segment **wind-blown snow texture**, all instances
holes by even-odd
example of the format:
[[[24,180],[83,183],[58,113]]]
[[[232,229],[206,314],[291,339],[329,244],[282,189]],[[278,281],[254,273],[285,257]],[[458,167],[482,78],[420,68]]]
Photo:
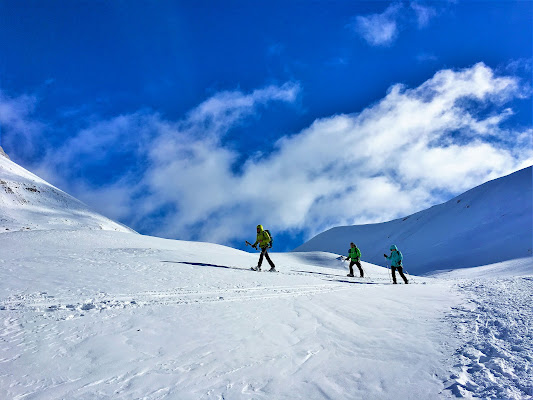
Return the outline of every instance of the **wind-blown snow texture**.
[[[455,278],[457,287],[466,300],[460,307],[454,307],[449,317],[463,343],[456,351],[459,361],[446,387],[459,397],[474,395],[478,397],[496,399],[519,399],[530,398],[533,393],[533,307],[533,258],[527,258],[487,266],[447,272],[436,275],[440,277]]]
[[[346,254],[350,242],[355,242],[363,253],[362,260],[377,264],[383,262],[383,253],[387,251],[391,244],[396,244],[401,250],[404,256],[404,265],[411,273],[420,274],[442,269],[453,269],[483,265],[532,255],[533,237],[533,187],[532,166],[512,174],[486,183],[468,191],[445,203],[403,218],[384,223],[355,226],[336,227],[322,233],[295,249],[295,251],[322,251]]]
[[[366,278],[346,278],[346,267],[335,254],[320,252],[272,253],[279,273],[249,271],[259,256],[215,244],[167,240],[111,230],[97,230],[98,215],[72,212],[50,201],[37,218],[41,230],[8,231],[0,236],[0,393],[2,399],[436,399],[463,397],[532,399],[533,317],[531,309],[533,288],[533,257],[453,271],[451,265],[429,278],[409,275],[410,285],[391,285],[389,270],[363,261]],[[35,216],[31,208],[19,208],[16,212],[6,204],[11,227],[32,223]],[[54,219],[59,214],[66,215],[75,229],[48,229],[47,218]],[[20,199],[26,187],[45,188],[47,184],[34,177],[20,185],[20,172],[17,178]]]
[[[326,398],[425,399],[494,394],[496,398],[530,399],[531,356],[531,276],[506,278],[505,282],[472,279],[438,279],[411,277],[412,285],[391,285],[386,269],[363,262],[368,278],[346,278],[346,270],[332,253],[271,254],[281,273],[254,272],[247,269],[257,261],[257,255],[211,244],[167,240],[116,232],[79,230],[18,232],[1,235],[0,330],[0,391],[14,399],[100,398],[107,399],[232,399],[322,399]]]

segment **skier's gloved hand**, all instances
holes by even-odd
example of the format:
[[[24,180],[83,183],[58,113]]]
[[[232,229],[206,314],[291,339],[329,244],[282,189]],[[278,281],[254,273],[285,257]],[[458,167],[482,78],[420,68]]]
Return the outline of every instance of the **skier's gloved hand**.
[[[384,254],[384,257],[387,258],[387,256],[388,255]]]
[[[253,248],[257,250],[257,246],[256,245],[251,247],[253,247]]]

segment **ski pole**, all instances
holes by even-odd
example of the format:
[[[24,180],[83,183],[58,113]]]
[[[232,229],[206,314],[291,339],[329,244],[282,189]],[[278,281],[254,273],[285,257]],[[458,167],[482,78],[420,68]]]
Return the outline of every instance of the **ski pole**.
[[[408,271],[404,269],[405,273],[409,276],[409,281],[413,283],[415,283],[415,282],[412,276],[410,275]]]
[[[363,268],[364,275],[370,279],[371,281],[372,279],[371,277],[366,270],[364,270],[364,269],[361,264],[362,270]]]
[[[393,282],[391,274],[389,264],[387,260],[386,262],[387,268],[390,282]]]
[[[254,247],[250,242],[246,241],[245,240],[245,245],[247,246],[251,246],[253,248],[257,250],[257,247]]]

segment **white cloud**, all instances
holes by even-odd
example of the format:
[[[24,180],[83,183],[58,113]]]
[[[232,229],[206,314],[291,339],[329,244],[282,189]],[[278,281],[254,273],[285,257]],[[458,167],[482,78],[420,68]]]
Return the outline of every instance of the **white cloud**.
[[[418,1],[414,1],[407,7],[400,2],[393,3],[386,8],[384,12],[379,14],[363,15],[355,16],[353,24],[349,25],[366,41],[373,46],[388,46],[395,42],[398,37],[401,30],[414,24],[419,28],[423,28],[428,26],[431,19],[437,16],[439,12],[436,8],[424,4]]]
[[[395,40],[398,35],[398,26],[397,19],[403,6],[400,4],[391,4],[382,14],[374,14],[366,16],[359,16],[355,17],[354,29],[370,44],[376,46],[383,46],[388,45],[395,41]]]
[[[432,7],[427,6],[422,4],[418,2],[412,2],[410,6],[413,11],[415,12],[419,28],[420,27],[426,27],[431,19],[437,15],[437,10]]]
[[[440,71],[415,89],[394,84],[383,99],[360,113],[339,115],[319,119],[298,133],[278,139],[271,154],[248,157],[224,146],[224,134],[273,101],[294,102],[300,87],[294,84],[262,88],[247,94],[239,91],[219,93],[199,105],[179,122],[168,121],[154,113],[140,112],[101,122],[81,132],[57,152],[50,152],[45,167],[74,165],[87,154],[88,159],[99,159],[98,151],[123,147],[139,160],[139,169],[119,174],[115,183],[103,188],[70,185],[74,194],[139,230],[162,236],[222,243],[249,236],[258,222],[268,226],[275,232],[303,230],[308,236],[342,224],[380,222],[407,215],[437,203],[490,179],[501,176],[533,163],[533,152],[530,146],[531,130],[513,130],[501,124],[514,114],[508,102],[524,94],[519,79],[512,76],[498,76],[488,67],[481,63],[466,69]],[[235,162],[244,158],[245,162],[236,169]],[[104,151],[100,156],[109,157],[114,153]],[[110,206],[114,198],[123,204]]]
[[[38,143],[33,139],[43,134],[46,128],[45,124],[35,120],[32,115],[38,101],[36,97],[32,95],[24,95],[16,97],[12,97],[0,91],[0,135],[1,144],[6,149],[17,148],[17,155],[22,157],[29,154],[33,154],[38,148]]]
[[[529,59],[520,58],[522,59],[516,59],[511,61],[505,66],[505,70],[509,73],[515,74],[521,72],[526,72],[531,73],[532,69],[532,60],[528,58]]]
[[[241,119],[255,113],[260,106],[263,106],[272,101],[293,102],[298,94],[299,90],[299,85],[294,83],[287,83],[280,87],[272,85],[262,89],[258,89],[246,95],[239,91],[227,91],[219,93],[210,98],[191,111],[188,116],[186,121],[183,121],[182,128],[198,134],[202,131],[207,134],[214,135],[219,135],[223,134],[233,125]]]

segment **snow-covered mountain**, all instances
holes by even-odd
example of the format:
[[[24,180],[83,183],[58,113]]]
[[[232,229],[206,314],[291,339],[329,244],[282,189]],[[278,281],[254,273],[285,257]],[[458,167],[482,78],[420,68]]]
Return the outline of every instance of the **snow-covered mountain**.
[[[129,228],[113,221],[93,211],[86,205],[38,177],[12,161],[1,150],[0,155],[0,233],[24,230],[90,229],[109,230],[124,232],[135,232]]]
[[[397,244],[404,256],[404,265],[410,273],[421,274],[444,269],[455,269],[495,263],[518,258],[531,256],[533,243],[533,213],[532,166],[503,177],[487,182],[464,193],[444,203],[403,218],[384,223],[353,226],[345,226],[333,228],[314,237],[293,251],[323,251],[347,255],[350,241],[356,243],[362,252],[362,259],[371,263],[385,265],[383,254],[388,252],[390,244]]]
[[[363,261],[365,278],[346,277],[346,267],[335,254],[322,252],[271,253],[279,273],[249,271],[257,262],[258,255],[215,244],[162,239],[136,234],[88,210],[83,204],[0,156],[2,221],[10,229],[0,236],[0,399],[280,399],[384,399],[446,399],[465,397],[520,400],[533,398],[531,381],[533,352],[531,294],[533,290],[533,257],[442,273],[439,278],[410,276],[410,285],[392,285],[389,270]]]

